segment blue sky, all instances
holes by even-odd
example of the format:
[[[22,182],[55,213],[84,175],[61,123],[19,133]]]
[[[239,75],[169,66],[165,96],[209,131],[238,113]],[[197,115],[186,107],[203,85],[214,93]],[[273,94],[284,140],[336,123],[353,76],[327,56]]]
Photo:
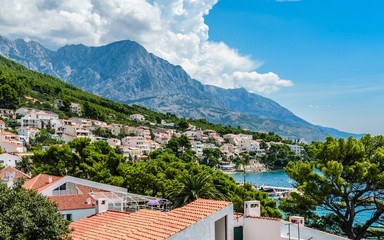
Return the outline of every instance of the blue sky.
[[[213,41],[223,41],[231,47],[237,49],[241,54],[248,55],[263,62],[258,72],[275,72],[282,78],[291,80],[294,86],[269,94],[262,94],[278,102],[299,116],[312,123],[357,133],[384,134],[384,81],[384,1],[343,1],[313,0],[291,1],[257,0],[220,0],[205,18],[205,22],[209,27],[209,39]]]
[[[12,40],[18,38],[37,41],[51,49],[56,49],[67,44],[84,44],[90,46],[100,46],[116,41],[129,39],[139,43],[152,53],[182,67],[194,78],[205,84],[210,84],[225,88],[245,88],[249,91],[271,98],[297,115],[314,124],[336,128],[340,130],[357,133],[384,134],[384,112],[381,107],[384,103],[384,19],[382,12],[384,8],[384,0],[357,1],[333,0],[153,0],[71,0],[62,1],[42,0],[0,0],[0,35]]]

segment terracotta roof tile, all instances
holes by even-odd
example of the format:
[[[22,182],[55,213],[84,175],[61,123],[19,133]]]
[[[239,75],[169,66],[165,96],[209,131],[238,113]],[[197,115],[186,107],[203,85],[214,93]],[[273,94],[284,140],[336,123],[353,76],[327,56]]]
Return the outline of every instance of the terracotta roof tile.
[[[61,210],[65,210],[84,209],[95,208],[95,202],[94,198],[89,195],[90,192],[101,192],[102,190],[85,186],[76,184],[78,185],[75,186],[82,192],[79,194],[64,195],[54,196],[48,196],[47,198],[52,201],[57,203],[58,205],[58,210],[63,211]],[[88,197],[90,202],[87,205],[87,202],[86,204]]]
[[[6,167],[0,170],[0,179],[3,179],[8,171],[8,173],[12,173],[14,172],[15,174],[15,178],[14,176],[15,181],[17,179],[23,178],[30,179],[30,176],[24,173],[13,167],[9,166]]]
[[[58,180],[62,178],[62,177],[55,176],[44,174],[40,174],[36,176],[23,184],[23,187],[26,189],[30,189],[35,190],[39,192],[46,188],[49,184],[50,185]],[[50,177],[52,181],[50,182],[49,183]]]
[[[74,240],[89,239],[112,239],[135,240],[162,240],[167,238],[212,214],[225,207],[229,206],[231,202],[212,200],[199,199],[185,206],[166,213],[150,210],[143,209],[137,212],[131,213],[124,213],[111,211],[101,214],[78,220],[69,225],[75,230],[71,235]]]
[[[60,211],[65,210],[84,209],[95,208],[93,204],[94,204],[95,200],[89,196],[91,195],[85,194],[79,194],[75,195],[68,195],[52,196],[48,196],[47,198],[52,201],[58,204],[58,210]],[[88,198],[89,198],[89,202],[88,204],[86,203],[87,199]]]

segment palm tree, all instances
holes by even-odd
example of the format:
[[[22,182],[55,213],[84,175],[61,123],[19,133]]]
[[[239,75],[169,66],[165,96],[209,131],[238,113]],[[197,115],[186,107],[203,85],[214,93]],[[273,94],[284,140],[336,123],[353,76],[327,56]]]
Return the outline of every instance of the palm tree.
[[[29,175],[31,175],[32,169],[33,171],[34,166],[29,156],[22,156],[21,161],[16,162],[16,169],[17,169]]]
[[[224,199],[224,195],[219,192],[211,182],[210,179],[211,175],[204,171],[204,172],[196,175],[193,173],[183,175],[177,178],[179,185],[172,189],[167,192],[167,196],[173,203],[175,207],[180,207],[185,205],[199,198],[212,199]]]

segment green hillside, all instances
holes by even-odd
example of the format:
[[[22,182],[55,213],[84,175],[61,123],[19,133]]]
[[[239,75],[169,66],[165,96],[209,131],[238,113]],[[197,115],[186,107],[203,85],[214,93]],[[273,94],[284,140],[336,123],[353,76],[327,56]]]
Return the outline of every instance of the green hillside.
[[[72,102],[82,104],[84,114],[81,117],[106,121],[108,123],[117,122],[115,123],[136,124],[128,120],[128,116],[136,113],[144,115],[148,121],[155,122],[162,119],[166,121],[175,123],[176,127],[185,128],[190,123],[202,129],[212,129],[222,134],[231,133],[241,133],[252,134],[256,138],[261,138],[267,140],[279,141],[281,138],[273,133],[259,133],[240,129],[229,126],[222,126],[218,124],[213,124],[203,119],[185,119],[177,118],[175,114],[165,113],[158,113],[137,105],[127,105],[115,102],[84,91],[70,84],[49,75],[40,73],[33,71],[0,55],[0,108],[6,108],[15,109],[21,107],[28,107],[56,112],[63,118],[72,116],[69,111],[61,110],[54,107],[53,103],[55,99],[61,99],[65,102]]]

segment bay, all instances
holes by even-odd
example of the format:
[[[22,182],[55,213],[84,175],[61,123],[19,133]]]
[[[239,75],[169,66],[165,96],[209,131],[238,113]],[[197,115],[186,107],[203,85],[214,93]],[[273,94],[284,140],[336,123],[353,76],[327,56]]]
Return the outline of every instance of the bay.
[[[245,173],[245,181],[253,185],[260,186],[265,185],[269,186],[282,187],[293,187],[292,185],[295,181],[289,178],[286,173],[282,170],[277,170],[273,171],[260,172],[250,173]],[[368,220],[371,216],[373,212],[367,212],[361,213],[356,216],[356,223],[363,223]],[[236,173],[230,173],[229,175],[234,178],[236,182],[244,182],[244,173],[240,172]],[[328,211],[321,209],[317,209],[316,212],[320,215],[326,214]]]
[[[253,185],[261,186],[263,185],[281,187],[291,187],[294,182],[294,180],[290,179],[287,175],[283,170],[278,170],[274,171],[259,172],[251,173],[246,173],[245,176],[245,181]],[[244,173],[238,172],[236,173],[230,173],[229,175],[234,178],[236,182],[243,182],[244,180]]]

